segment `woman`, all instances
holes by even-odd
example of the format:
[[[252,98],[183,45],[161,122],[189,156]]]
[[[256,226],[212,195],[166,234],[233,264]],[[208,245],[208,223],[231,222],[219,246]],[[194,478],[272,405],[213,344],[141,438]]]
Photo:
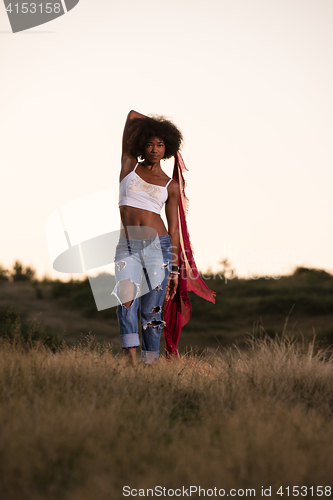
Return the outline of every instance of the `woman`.
[[[173,300],[177,290],[179,273],[178,258],[180,241],[178,223],[178,211],[180,196],[180,189],[178,183],[166,175],[161,168],[161,160],[176,156],[182,144],[182,134],[174,124],[162,117],[153,119],[131,110],[127,117],[123,133],[120,179],[119,204],[122,227],[119,242],[116,249],[115,262],[116,285],[113,294],[118,298],[117,315],[119,324],[122,347],[127,350],[131,363],[136,366],[136,349],[140,344],[138,332],[137,312],[139,305],[139,296],[141,296],[140,314],[142,327],[141,358],[143,362],[150,363],[158,359],[160,338],[164,323],[161,312],[164,300]],[[160,211],[164,204],[168,227],[166,228],[160,216]],[[138,158],[144,160],[138,163]]]

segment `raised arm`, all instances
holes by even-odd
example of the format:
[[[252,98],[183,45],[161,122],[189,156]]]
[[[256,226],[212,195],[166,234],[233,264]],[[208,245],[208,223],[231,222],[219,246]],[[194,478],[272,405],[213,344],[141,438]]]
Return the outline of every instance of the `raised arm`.
[[[132,120],[136,118],[145,118],[146,116],[139,113],[133,110],[128,113],[127,117],[123,132],[122,143],[121,167],[120,177],[120,181],[133,169],[138,159],[131,156],[128,146],[129,132],[129,128]]]

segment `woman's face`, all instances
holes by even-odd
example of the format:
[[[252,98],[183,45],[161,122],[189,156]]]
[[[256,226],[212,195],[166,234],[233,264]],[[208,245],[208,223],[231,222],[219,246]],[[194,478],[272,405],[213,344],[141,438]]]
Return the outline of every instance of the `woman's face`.
[[[160,138],[156,137],[153,137],[149,139],[150,140],[146,143],[145,150],[145,159],[149,161],[151,163],[156,163],[160,161],[164,157],[165,151],[165,145],[164,141]]]

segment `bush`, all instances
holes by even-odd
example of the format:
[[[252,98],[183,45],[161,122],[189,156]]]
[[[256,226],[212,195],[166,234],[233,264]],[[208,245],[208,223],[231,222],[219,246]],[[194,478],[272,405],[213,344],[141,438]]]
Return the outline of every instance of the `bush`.
[[[13,281],[30,281],[30,282],[35,278],[35,274],[36,274],[35,270],[30,267],[29,266],[24,269],[22,263],[18,260],[16,260],[14,264],[12,273],[11,274]]]
[[[90,284],[89,279],[87,278],[82,281],[73,279],[67,282],[63,282],[59,280],[54,281],[51,286],[51,298],[61,299],[63,306],[69,309],[74,309],[80,311],[81,315],[87,318],[115,318],[115,308],[110,308],[103,311],[98,311],[96,305]]]
[[[43,327],[37,322],[33,322],[21,320],[20,315],[11,305],[0,309],[0,337],[9,339],[10,342],[14,344],[20,344],[26,347],[31,348],[37,344],[50,348],[50,349],[55,352],[67,343],[60,337],[58,333],[54,333],[50,327]]]
[[[321,281],[332,280],[332,275],[324,270],[320,269],[301,267],[303,266],[299,266],[295,268],[293,275],[294,276],[303,280],[311,282],[312,281]]]
[[[0,282],[8,282],[9,280],[10,273],[8,269],[5,269],[1,264],[0,266]]]

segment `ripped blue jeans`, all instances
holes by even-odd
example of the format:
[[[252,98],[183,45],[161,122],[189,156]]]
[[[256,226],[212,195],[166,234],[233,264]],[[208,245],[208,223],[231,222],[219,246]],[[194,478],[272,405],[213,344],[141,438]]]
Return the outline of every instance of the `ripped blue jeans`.
[[[140,307],[141,333],[141,358],[144,363],[151,363],[159,357],[159,347],[161,334],[164,324],[162,317],[162,308],[167,284],[172,264],[172,244],[169,234],[143,240],[121,238],[116,248],[115,261],[115,271],[116,285],[112,293],[118,298],[117,313],[122,348],[139,347],[140,343],[138,331],[138,319],[139,295],[141,303]],[[124,306],[127,302],[128,307]]]

